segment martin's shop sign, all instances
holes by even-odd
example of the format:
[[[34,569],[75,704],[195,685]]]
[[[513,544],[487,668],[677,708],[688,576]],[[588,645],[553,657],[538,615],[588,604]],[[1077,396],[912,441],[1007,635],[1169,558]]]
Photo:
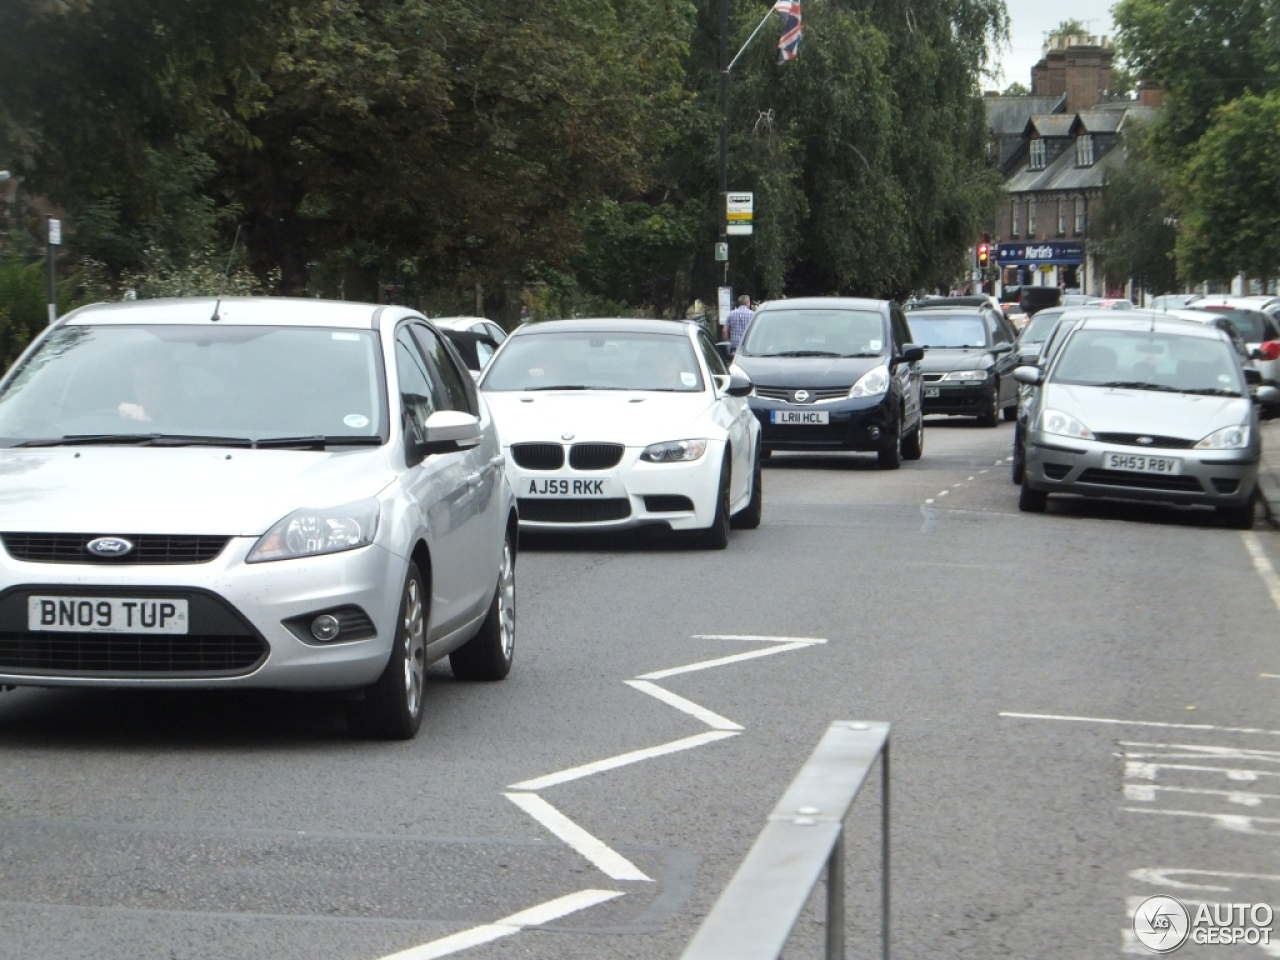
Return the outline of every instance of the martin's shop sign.
[[[1083,264],[1084,254],[1082,243],[1074,242],[1051,242],[1038,244],[1032,243],[1025,244],[1003,243],[996,246],[996,262],[1002,266],[1071,265]]]

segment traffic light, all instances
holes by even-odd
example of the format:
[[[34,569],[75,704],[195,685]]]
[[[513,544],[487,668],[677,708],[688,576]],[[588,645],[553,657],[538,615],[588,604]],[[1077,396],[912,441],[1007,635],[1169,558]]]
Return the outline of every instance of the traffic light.
[[[984,242],[977,245],[977,262],[980,267],[985,267],[989,261],[989,244]]]

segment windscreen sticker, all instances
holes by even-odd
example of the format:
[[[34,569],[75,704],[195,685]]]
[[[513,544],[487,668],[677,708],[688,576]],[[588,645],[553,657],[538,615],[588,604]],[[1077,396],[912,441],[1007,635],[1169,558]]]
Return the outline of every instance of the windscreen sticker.
[[[360,334],[345,332],[332,332],[332,339],[336,341],[360,341]]]
[[[697,378],[696,374],[682,371],[680,374],[680,378],[683,385],[687,387],[694,387],[697,383]]]
[[[351,428],[356,429],[367,427],[370,421],[366,416],[359,414],[349,414],[344,417],[343,421],[345,425]]]
[[[869,342],[869,349],[873,351],[877,351],[882,349],[882,341],[878,339],[874,339]]]

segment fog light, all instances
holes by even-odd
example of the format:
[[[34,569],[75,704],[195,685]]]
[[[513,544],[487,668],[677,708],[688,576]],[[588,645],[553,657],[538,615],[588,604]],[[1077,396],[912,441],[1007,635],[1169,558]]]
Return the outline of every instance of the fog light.
[[[335,616],[328,614],[323,614],[314,618],[310,625],[311,634],[318,642],[328,642],[337,638],[341,629],[339,620]]]
[[[879,438],[881,434],[881,429],[877,426],[873,425],[868,428],[868,434],[870,438],[874,440]]]

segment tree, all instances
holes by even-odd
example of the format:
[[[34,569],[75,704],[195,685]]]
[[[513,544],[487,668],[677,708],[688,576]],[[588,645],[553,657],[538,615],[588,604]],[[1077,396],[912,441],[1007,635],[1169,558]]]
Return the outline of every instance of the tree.
[[[1114,149],[1123,151],[1124,163],[1113,168],[1106,178],[1102,209],[1091,233],[1091,248],[1107,276],[1131,278],[1149,290],[1166,291],[1175,289],[1177,277],[1174,256],[1175,229],[1172,225],[1172,211],[1168,205],[1170,169],[1151,156],[1149,132],[1137,124],[1127,125],[1121,142]]]
[[[1002,93],[1002,96],[1029,96],[1031,91],[1022,83],[1016,81],[1008,85]]]

